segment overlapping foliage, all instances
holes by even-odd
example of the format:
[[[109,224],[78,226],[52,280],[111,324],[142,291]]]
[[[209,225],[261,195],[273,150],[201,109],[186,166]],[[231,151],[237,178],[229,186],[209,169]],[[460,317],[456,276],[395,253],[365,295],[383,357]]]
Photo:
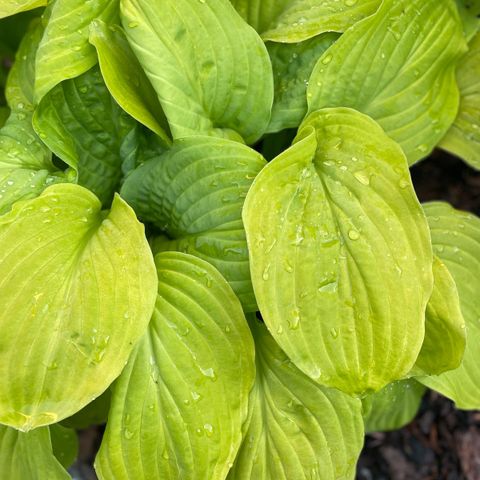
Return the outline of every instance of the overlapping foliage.
[[[414,417],[427,387],[442,393],[464,409],[480,409],[480,218],[439,202],[420,205],[408,169],[441,147],[476,168],[480,168],[480,3],[456,0],[51,0],[4,0],[0,8],[0,136],[0,477],[12,479],[64,479],[77,451],[74,429],[107,421],[95,468],[100,479],[276,479],[300,480],[353,478],[365,432],[396,429]]]

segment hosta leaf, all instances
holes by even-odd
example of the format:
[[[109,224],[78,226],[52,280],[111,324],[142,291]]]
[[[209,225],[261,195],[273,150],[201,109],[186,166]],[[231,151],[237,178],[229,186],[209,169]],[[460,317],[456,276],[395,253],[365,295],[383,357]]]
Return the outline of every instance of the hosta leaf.
[[[51,441],[48,427],[40,428],[28,433],[24,433],[8,427],[0,425],[0,471],[3,478],[10,480],[22,480],[42,478],[50,480],[68,480],[71,478],[53,454]]]
[[[96,463],[96,469],[100,479],[168,479],[211,480],[224,479],[235,457],[241,441],[241,427],[247,416],[248,396],[254,377],[254,348],[252,338],[240,305],[229,285],[211,265],[195,257],[175,252],[167,252],[156,255],[159,283],[156,308],[147,332],[115,385],[107,428]]]
[[[166,132],[169,132],[169,127],[155,91],[130,47],[122,29],[117,26],[108,26],[100,20],[95,20],[90,26],[90,42],[96,47],[102,75],[110,92],[120,106],[133,117],[153,131],[168,145],[170,140]]]
[[[188,252],[212,263],[229,282],[247,311],[256,311],[256,304],[251,283],[246,240],[241,215],[244,199],[253,180],[266,163],[262,156],[248,147],[237,142],[209,137],[197,136],[176,141],[173,148],[158,157],[143,164],[129,176],[122,187],[121,194],[134,208],[141,219],[153,223],[170,237],[155,241],[155,250],[176,250]]]
[[[239,133],[247,143],[254,143],[265,131],[269,121],[273,95],[273,82],[270,64],[265,46],[258,36],[238,15],[228,0],[193,1],[185,0],[120,0],[122,21],[128,39],[137,57],[156,91],[167,117],[174,138],[200,133],[238,138]]]
[[[118,0],[97,0],[93,1],[77,0],[53,0],[46,9],[44,19],[46,26],[44,34],[39,46],[36,59],[35,100],[37,104],[47,92],[64,80],[74,78],[84,73],[97,63],[95,48],[88,42],[89,32],[89,25],[94,19],[99,18],[108,22],[116,19],[118,14]]]
[[[461,23],[454,3],[449,0],[385,0],[375,14],[352,27],[324,54],[317,64],[310,79],[307,96],[310,112],[326,107],[344,106],[354,108],[367,114],[376,120],[391,138],[400,144],[411,164],[428,155],[445,134],[455,118],[459,102],[459,95],[455,77],[456,64],[466,50]]]
[[[329,33],[295,44],[268,43],[267,46],[272,63],[275,87],[275,94],[271,120],[267,131],[274,132],[287,128],[297,128],[306,114],[308,108],[306,95],[308,80],[319,57],[335,42],[339,35],[334,33]]]
[[[242,446],[228,480],[242,480],[246,479],[267,480],[345,479],[354,478],[355,464],[363,444],[363,426],[360,401],[335,390],[321,387],[296,368],[278,346],[265,327],[255,320],[251,322],[256,345],[256,364],[257,372],[255,384],[250,396],[249,417]]]
[[[367,432],[388,431],[401,428],[411,422],[418,412],[426,388],[414,379],[409,379],[391,383],[378,392],[367,396],[362,400],[365,413],[365,429]]]
[[[34,22],[27,32],[18,50],[15,62],[9,76],[6,91],[6,98],[11,110],[8,118],[0,131],[0,215],[6,213],[17,200],[32,198],[40,194],[46,186],[59,182],[67,181],[72,179],[70,175],[59,171],[51,162],[51,153],[37,136],[32,127],[34,63],[36,49],[43,31],[40,23]]]
[[[136,341],[144,332],[153,308],[157,280],[151,253],[145,238],[143,228],[128,205],[117,196],[109,212],[102,212],[99,200],[82,186],[64,184],[49,187],[36,199],[15,204],[12,211],[0,218],[0,329],[0,422],[23,430],[53,423],[72,415],[103,392],[120,373]]]
[[[58,460],[65,468],[69,468],[74,462],[77,456],[79,445],[78,438],[75,430],[64,427],[58,424],[49,426],[53,453]]]
[[[456,210],[444,203],[431,203],[424,206],[430,226],[434,251],[449,270],[457,286],[462,312],[465,320],[467,339],[464,357],[460,367],[437,376],[421,377],[420,381],[429,387],[438,391],[454,401],[458,408],[469,409],[480,409],[480,371],[478,362],[480,339],[480,224],[480,219],[472,214]]]
[[[405,157],[399,147],[368,117],[351,109],[326,109],[315,113],[306,119],[294,145],[267,165],[257,177],[248,193],[243,214],[247,235],[253,284],[257,301],[264,320],[277,342],[299,368],[319,383],[351,393],[378,390],[392,381],[403,377],[413,366],[424,338],[424,312],[433,284],[431,268],[432,256],[428,227],[412,186]]]
[[[84,407],[84,408],[76,413],[72,416],[65,419],[61,422],[61,425],[70,429],[85,429],[93,425],[104,424],[106,423],[110,406],[111,396],[111,392],[108,388],[104,393]]]
[[[2,3],[0,5],[0,18],[4,18],[24,11],[31,10],[36,8],[45,6],[47,4],[47,0],[2,0]]]
[[[231,2],[246,21],[252,25],[261,35],[264,40],[292,43],[299,42],[329,31],[342,32],[355,23],[376,11],[381,2],[380,0],[325,0],[320,2],[315,0],[231,0]]]
[[[461,311],[457,289],[454,281],[447,268],[438,258],[434,257],[433,269],[434,279],[434,288],[426,308],[425,340],[415,366],[426,374],[437,374],[457,368],[462,360],[466,344],[465,325]]]
[[[480,25],[480,18],[478,17],[480,14],[480,8],[475,9],[474,4],[470,5],[470,2],[462,0],[456,0],[457,7],[461,18],[463,23],[463,28],[466,39],[469,41],[473,38],[479,29]],[[479,6],[480,3],[477,2]]]
[[[460,90],[461,97],[459,111],[455,122],[439,145],[444,149],[458,156],[467,162],[473,168],[480,170],[480,33],[478,33],[470,43],[468,52],[461,63],[457,71],[457,79]]]
[[[33,119],[34,127],[52,151],[65,162],[78,170],[78,183],[94,192],[104,205],[110,202],[119,183],[122,173],[121,166],[124,159],[124,150],[129,151],[128,144],[134,142],[136,125],[133,119],[122,110],[111,96],[102,78],[99,68],[96,66],[77,78],[65,81],[55,87],[43,98],[36,111]]]

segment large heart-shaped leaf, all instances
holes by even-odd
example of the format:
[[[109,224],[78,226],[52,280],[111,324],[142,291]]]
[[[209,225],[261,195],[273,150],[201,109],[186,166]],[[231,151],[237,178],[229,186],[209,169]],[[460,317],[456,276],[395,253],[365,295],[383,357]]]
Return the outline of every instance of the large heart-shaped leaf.
[[[100,202],[92,193],[80,186],[66,184],[49,187],[38,198],[24,202],[17,202],[9,213],[0,218],[0,332],[0,422],[24,430],[53,423],[73,414],[103,392],[120,373],[136,341],[144,332],[153,309],[157,280],[152,256],[141,225],[128,205],[117,196],[109,212],[101,212]]]
[[[229,480],[259,479],[266,480],[314,479],[354,479],[355,465],[363,444],[363,425],[360,401],[335,390],[319,386],[294,366],[267,331],[264,325],[253,319],[250,323],[255,338],[257,374],[255,384],[250,396],[249,419],[245,426],[244,440],[235,463],[228,477]]]
[[[294,145],[267,165],[255,180],[247,196],[243,214],[251,260],[252,280],[257,301],[266,324],[277,342],[300,369],[320,383],[351,393],[377,390],[394,380],[402,378],[413,366],[424,338],[424,311],[432,290],[432,256],[428,226],[411,184],[406,160],[399,146],[389,138],[375,122],[365,115],[350,109],[327,109],[316,112],[306,119]]]
[[[78,171],[78,184],[90,189],[106,206],[110,203],[114,193],[119,185],[122,174],[121,164],[133,149],[137,148],[136,135],[136,122],[121,109],[111,96],[101,76],[99,68],[96,66],[77,78],[65,81],[53,88],[42,100],[36,110],[33,119],[34,127],[44,141],[55,154]],[[106,116],[110,121],[105,121]]]
[[[473,168],[480,170],[480,33],[478,33],[469,45],[469,50],[460,65],[457,71],[457,79],[461,95],[459,111],[456,120],[440,144],[442,148],[458,156],[467,162]]]
[[[242,438],[241,427],[247,416],[249,391],[252,387],[254,376],[254,348],[253,341],[239,302],[228,284],[211,265],[195,257],[177,252],[165,252],[156,256],[159,282],[156,306],[149,328],[114,387],[111,411],[100,451],[96,461],[96,469],[101,479],[128,479],[145,480],[155,478],[167,479],[212,480],[224,479],[234,460]]]
[[[324,0],[320,2],[316,0],[231,0],[231,2],[246,21],[252,25],[261,35],[264,40],[270,40],[285,43],[296,43],[316,36],[325,32],[342,32],[363,18],[372,14],[376,11],[381,2],[380,0]]]
[[[47,4],[47,0],[2,0],[0,7],[0,18],[4,18],[21,12],[31,10],[36,8],[45,6]]]
[[[109,26],[100,20],[94,20],[90,26],[90,42],[95,46],[99,59],[99,63],[103,78],[110,92],[120,106],[133,117],[156,133],[167,146],[170,142],[168,135],[169,127],[164,113],[154,90],[129,45],[123,30],[117,26]]]
[[[234,137],[242,136],[247,143],[254,143],[265,131],[269,121],[273,95],[273,82],[270,64],[265,46],[259,36],[238,15],[228,0],[191,1],[187,0],[121,0],[122,21],[130,44],[157,93],[170,125],[174,138],[200,133]]]
[[[118,0],[97,0],[93,1],[77,0],[53,0],[48,6],[44,14],[44,21],[46,25],[45,31],[39,46],[36,59],[35,98],[37,104],[47,92],[64,80],[74,78],[84,73],[97,63],[95,48],[88,42],[89,32],[89,25],[94,19],[99,18],[108,22],[116,19],[118,15]]]
[[[480,371],[478,360],[480,353],[480,275],[480,219],[472,214],[453,209],[450,205],[443,203],[431,203],[424,206],[430,227],[434,251],[446,266],[454,279],[457,287],[462,311],[465,321],[467,333],[467,341],[464,357],[460,367],[437,376],[422,377],[418,379],[427,386],[438,391],[454,401],[458,408],[469,409],[480,409]]]
[[[53,480],[68,480],[71,478],[61,464],[55,457],[52,451],[52,446],[48,427],[40,428],[28,433],[24,433],[8,427],[0,425],[0,471],[3,478],[10,480],[44,479]]]
[[[167,234],[169,238],[158,238],[154,245],[155,251],[174,250],[188,252],[212,263],[229,282],[247,311],[256,311],[256,304],[251,283],[246,239],[241,216],[244,200],[254,178],[266,163],[260,154],[246,146],[229,140],[209,137],[197,136],[176,141],[172,148],[156,158],[144,163],[129,176],[122,187],[121,194],[133,207],[141,219],[153,223]]]
[[[455,4],[450,0],[385,0],[375,14],[350,28],[320,59],[311,76],[307,93],[310,112],[326,107],[344,106],[354,108],[367,114],[376,120],[390,136],[402,146],[410,164],[428,155],[445,134],[455,118],[458,109],[459,95],[455,77],[456,64],[466,50],[461,23]]]

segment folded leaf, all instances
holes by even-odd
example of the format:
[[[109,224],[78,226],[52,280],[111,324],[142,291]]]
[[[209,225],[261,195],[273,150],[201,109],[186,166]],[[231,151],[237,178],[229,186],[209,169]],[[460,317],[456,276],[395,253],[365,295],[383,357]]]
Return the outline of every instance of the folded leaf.
[[[122,195],[136,211],[140,218],[153,224],[165,232],[169,238],[158,239],[155,243],[155,251],[170,250],[183,251],[207,260],[218,269],[231,285],[247,311],[256,311],[256,304],[251,283],[247,245],[241,215],[244,199],[253,180],[266,163],[260,154],[246,146],[229,140],[198,136],[177,140],[173,147],[158,157],[143,164],[126,179],[121,191]]]
[[[254,380],[254,348],[253,341],[240,305],[229,285],[211,265],[192,256],[174,252],[156,255],[159,282],[156,306],[149,328],[114,387],[111,411],[100,451],[96,461],[96,469],[100,479],[164,479],[215,480],[224,479],[234,460],[241,442],[241,427],[247,416],[248,406],[248,395]]]
[[[109,212],[100,212],[101,204],[94,195],[80,186],[64,184],[48,187],[39,198],[24,202],[17,202],[9,213],[0,218],[0,332],[0,422],[24,431],[59,421],[75,413],[103,392],[120,373],[137,339],[143,335],[153,309],[157,281],[152,256],[141,225],[128,205],[117,196]]]
[[[43,140],[58,157],[78,171],[78,183],[92,191],[104,205],[108,205],[119,185],[122,174],[121,166],[125,159],[124,150],[128,151],[136,145],[127,145],[135,142],[136,122],[122,110],[111,96],[101,76],[99,68],[96,66],[77,78],[65,81],[55,87],[43,98],[35,112],[33,119],[34,127]]]
[[[94,19],[99,18],[108,22],[116,19],[118,15],[118,0],[98,0],[94,1],[76,0],[53,0],[48,6],[44,15],[44,21],[46,25],[44,34],[39,46],[36,59],[35,98],[37,104],[47,92],[64,80],[74,78],[84,73],[97,63],[95,48],[88,42],[89,32],[89,25]]]
[[[272,63],[275,86],[274,101],[271,120],[268,128],[268,132],[274,132],[289,128],[297,128],[306,114],[308,108],[306,94],[309,78],[317,61],[326,50],[338,39],[339,35],[334,33],[327,33],[303,42],[294,44],[268,43],[267,46]]]
[[[257,374],[255,384],[250,396],[249,419],[245,427],[244,440],[236,461],[228,477],[229,480],[261,479],[278,480],[317,479],[327,480],[354,478],[355,465],[363,444],[363,426],[360,401],[335,390],[321,387],[306,376],[293,365],[271,337],[264,326],[254,320],[251,324],[256,344],[256,360]]]
[[[434,279],[434,288],[426,309],[426,324],[425,339],[420,353],[416,363],[416,369],[420,369],[423,374],[433,374],[437,375],[443,372],[457,368],[462,362],[466,344],[465,323],[461,311],[457,289],[454,281],[448,270],[438,257],[434,257],[433,269]]]
[[[265,131],[269,121],[273,95],[273,82],[270,64],[265,46],[255,31],[243,22],[228,0],[191,1],[187,0],[121,0],[121,16],[127,37],[137,57],[156,91],[170,125],[174,138],[200,133],[238,138],[238,134],[248,143],[254,143]]]
[[[456,7],[451,0],[385,0],[375,14],[350,28],[319,60],[310,78],[307,96],[310,112],[326,107],[344,106],[354,108],[369,115],[379,123],[390,137],[400,144],[411,164],[428,155],[445,134],[455,118],[459,103],[459,95],[455,77],[455,69],[458,61],[466,50],[461,23]]]
[[[0,5],[0,18],[4,18],[24,11],[31,10],[36,8],[45,6],[47,4],[47,0],[2,0],[2,3]]]
[[[167,146],[171,142],[168,135],[169,127],[164,113],[153,88],[130,47],[122,29],[117,26],[108,26],[100,20],[94,20],[90,26],[90,34],[89,41],[95,46],[99,59],[99,63],[103,78],[110,92],[120,106],[134,118],[149,128],[159,136]]]
[[[74,462],[77,456],[79,445],[77,434],[75,430],[64,427],[58,424],[54,424],[49,427],[51,439],[52,449],[55,456],[64,468],[69,468]]]
[[[456,74],[461,96],[459,110],[455,122],[439,145],[444,149],[463,159],[473,168],[480,171],[480,33],[478,33],[469,45],[469,50],[460,64]]]
[[[306,118],[294,145],[267,165],[257,177],[247,195],[243,215],[247,236],[255,295],[264,320],[275,339],[299,369],[318,382],[354,394],[380,389],[392,381],[404,377],[413,366],[424,338],[424,311],[433,286],[431,267],[432,256],[428,227],[412,186],[405,157],[397,144],[390,139],[372,119],[354,110],[338,108],[319,111]]]
[[[3,478],[10,480],[23,480],[41,478],[52,480],[67,480],[71,478],[53,454],[49,431],[48,427],[36,429],[35,431],[24,433],[8,427],[0,425],[0,470]],[[41,473],[42,477],[38,477]]]
[[[443,203],[430,203],[423,206],[430,226],[434,251],[448,269],[456,283],[462,311],[466,326],[467,342],[464,356],[460,367],[437,376],[421,377],[420,381],[427,386],[438,391],[455,402],[457,407],[463,409],[480,409],[480,370],[478,360],[480,353],[480,251],[480,219],[472,214],[453,209],[450,205]]]
[[[399,429],[411,422],[418,412],[426,388],[414,379],[409,379],[391,383],[377,393],[369,395],[362,400],[363,406],[366,413],[364,419],[366,432],[372,432],[387,431]]]
[[[231,2],[246,21],[252,25],[261,35],[264,40],[270,40],[278,42],[295,43],[314,37],[325,32],[342,32],[355,23],[376,11],[381,2],[380,0],[325,0],[320,2],[315,0],[231,0]]]

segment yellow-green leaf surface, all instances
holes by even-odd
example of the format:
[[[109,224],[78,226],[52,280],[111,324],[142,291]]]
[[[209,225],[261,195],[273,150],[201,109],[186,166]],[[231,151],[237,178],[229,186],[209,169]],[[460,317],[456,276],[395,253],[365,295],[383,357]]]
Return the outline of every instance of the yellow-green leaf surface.
[[[75,461],[78,455],[79,443],[76,431],[58,424],[54,424],[49,427],[52,447],[53,452],[55,456],[64,468],[69,468]]]
[[[271,66],[265,46],[255,31],[242,20],[228,0],[120,0],[122,23],[131,46],[156,91],[170,125],[173,136],[177,138],[197,133],[233,137],[240,135],[248,143],[253,143],[264,133],[268,125],[273,97],[273,82]]]
[[[104,82],[98,66],[95,66],[87,72],[73,79],[67,80],[56,86],[42,99],[34,114],[33,125],[43,140],[58,157],[78,171],[77,183],[92,191],[101,201],[103,205],[109,205],[119,185],[122,174],[122,164],[130,150],[136,148],[136,122],[120,108],[110,94]]]
[[[461,18],[463,23],[463,27],[465,38],[469,41],[473,38],[478,31],[480,27],[480,3],[471,2],[467,0],[456,0],[457,7]]]
[[[318,111],[306,119],[293,146],[268,164],[256,178],[247,196],[243,214],[247,237],[254,290],[261,313],[272,335],[296,366],[319,383],[354,394],[379,389],[394,380],[404,377],[413,366],[424,339],[424,311],[433,286],[432,254],[427,223],[414,192],[404,154],[372,119],[354,110],[339,108]]]
[[[102,75],[110,92],[120,106],[134,118],[152,130],[168,145],[170,141],[168,135],[169,127],[155,91],[141,67],[130,46],[122,29],[116,25],[109,26],[100,20],[94,20],[90,26],[90,41],[96,48]]]
[[[0,19],[25,11],[45,6],[47,4],[47,0],[3,0],[0,4]]]
[[[8,118],[0,130],[0,214],[6,213],[17,200],[32,198],[37,196],[47,186],[57,182],[68,181],[70,177],[57,169],[51,162],[51,153],[34,131],[32,125],[34,67],[35,53],[43,31],[41,25],[34,21],[26,33],[19,48],[14,65],[10,72],[6,88],[6,99],[11,111]]]
[[[120,373],[136,341],[143,335],[154,306],[157,280],[152,256],[144,235],[144,229],[129,206],[117,195],[109,212],[101,212],[100,202],[92,193],[80,186],[66,184],[49,187],[36,199],[16,203],[9,213],[0,218],[0,332],[0,422],[23,430],[53,423],[72,415],[101,394]]]
[[[409,379],[391,383],[377,393],[369,395],[362,400],[365,413],[364,419],[365,423],[365,430],[368,432],[374,432],[395,430],[401,428],[411,422],[418,412],[426,388],[414,379]]]
[[[307,94],[310,113],[320,108],[342,106],[354,108],[367,114],[377,121],[391,138],[402,146],[410,165],[428,155],[445,134],[455,119],[459,103],[459,94],[455,76],[456,64],[466,50],[461,23],[455,4],[450,0],[384,0],[378,12],[350,28],[320,59],[311,76]]]
[[[434,251],[448,269],[456,283],[462,312],[465,320],[467,341],[463,360],[459,368],[438,375],[418,378],[422,383],[453,400],[458,408],[467,409],[480,409],[480,370],[479,366],[480,342],[480,219],[472,214],[453,209],[450,205],[443,203],[431,203],[424,206],[430,226]]]
[[[66,471],[55,457],[52,451],[52,446],[48,427],[40,428],[28,433],[24,433],[8,427],[0,425],[0,470],[2,478],[10,480],[28,480],[32,479],[67,480],[71,478]]]
[[[363,444],[363,425],[360,401],[335,390],[322,387],[306,376],[292,364],[267,331],[263,325],[254,320],[251,323],[256,345],[256,361],[257,373],[254,387],[250,396],[249,419],[245,427],[244,440],[228,480],[299,480],[316,479],[329,480],[354,478],[356,462]]]
[[[99,18],[108,22],[118,18],[118,0],[53,0],[48,6],[44,14],[45,31],[39,46],[36,59],[35,102],[38,103],[47,92],[64,80],[74,78],[84,73],[97,63],[95,48],[88,41],[90,24],[94,19]]]
[[[438,258],[434,257],[433,269],[434,279],[434,288],[426,308],[425,340],[415,366],[425,374],[439,374],[457,368],[462,361],[466,343],[465,324],[461,311],[457,289],[454,281],[447,268]]]
[[[198,256],[215,266],[231,285],[247,311],[256,311],[256,304],[251,282],[246,239],[241,214],[245,198],[254,178],[266,164],[262,156],[248,147],[237,142],[219,138],[196,136],[176,141],[171,149],[156,158],[143,164],[129,176],[122,187],[121,194],[133,207],[141,219],[152,223],[167,234],[169,238],[160,238],[155,243],[155,251],[178,250]]]
[[[315,65],[320,56],[338,39],[339,35],[335,33],[327,33],[302,42],[293,44],[266,43],[272,63],[275,87],[275,92],[271,120],[267,132],[276,132],[288,128],[297,128],[306,114],[308,109],[306,93],[309,79]]]
[[[325,32],[342,32],[355,23],[376,11],[381,2],[380,0],[326,0],[322,1],[312,0],[231,0],[231,2],[244,19],[254,27],[261,35],[263,39],[286,43],[296,43],[316,36]]]
[[[242,438],[242,426],[248,414],[248,397],[255,376],[253,340],[239,302],[228,284],[212,266],[200,259],[179,252],[165,252],[156,256],[159,282],[156,306],[149,328],[114,387],[111,409],[103,442],[96,460],[96,469],[100,479],[111,480],[148,480],[153,479],[224,480],[235,458]]]
[[[457,79],[461,95],[459,111],[456,120],[440,144],[441,147],[466,161],[469,165],[477,170],[480,170],[480,33],[478,33],[469,45],[469,50],[461,62],[457,72]]]

